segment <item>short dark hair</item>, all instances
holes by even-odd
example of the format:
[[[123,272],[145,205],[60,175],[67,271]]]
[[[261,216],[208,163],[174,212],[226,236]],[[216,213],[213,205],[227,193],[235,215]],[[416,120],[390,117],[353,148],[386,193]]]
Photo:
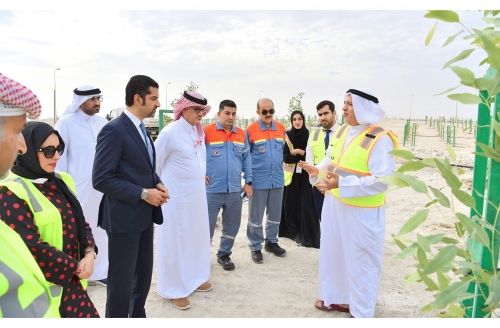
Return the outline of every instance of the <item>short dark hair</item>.
[[[316,106],[317,111],[318,110],[322,108],[326,105],[328,105],[332,113],[335,111],[335,104],[334,106],[333,102],[326,100],[322,101]]]
[[[261,100],[267,100],[271,102],[274,108],[274,104],[272,100],[268,98],[264,98],[260,99],[257,103],[257,110],[261,109],[259,108],[259,104]]]
[[[125,100],[126,106],[132,106],[134,102],[134,97],[137,93],[143,100],[143,104],[145,104],[145,96],[151,93],[150,92],[149,88],[153,87],[158,89],[159,87],[158,83],[151,78],[147,76],[143,75],[136,75],[132,76],[126,86],[125,93],[126,91]]]
[[[226,107],[237,108],[236,103],[235,105],[234,101],[226,99],[226,100],[221,101],[220,105],[219,106],[219,112],[223,110],[225,106]]]

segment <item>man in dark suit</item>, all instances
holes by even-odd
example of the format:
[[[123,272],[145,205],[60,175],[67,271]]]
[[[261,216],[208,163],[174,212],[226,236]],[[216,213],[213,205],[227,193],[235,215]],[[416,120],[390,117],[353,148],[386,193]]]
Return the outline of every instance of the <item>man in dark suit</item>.
[[[155,162],[156,155],[154,145],[142,122],[146,117],[153,117],[159,105],[158,84],[148,76],[136,75],[131,78],[126,87],[126,109],[120,116],[106,124],[98,135],[92,176],[94,188],[104,194],[99,207],[98,225],[108,233],[109,263],[106,310],[105,316],[110,318],[123,317],[146,317],[144,305],[150,288],[153,268],[153,223],[163,224],[163,217],[161,207],[169,197],[167,190],[156,173]]]

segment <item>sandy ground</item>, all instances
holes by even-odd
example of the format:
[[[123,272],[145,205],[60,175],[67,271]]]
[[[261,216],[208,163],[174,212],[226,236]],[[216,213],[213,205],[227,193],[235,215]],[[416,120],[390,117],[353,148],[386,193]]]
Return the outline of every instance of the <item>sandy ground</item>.
[[[251,259],[246,234],[248,207],[244,202],[242,224],[234,245],[232,259],[236,266],[234,271],[224,271],[216,261],[216,253],[219,245],[221,229],[219,220],[211,248],[211,274],[212,292],[194,292],[189,298],[192,307],[186,311],[177,310],[169,300],[163,298],[156,293],[156,271],[153,272],[153,279],[146,305],[147,316],[160,318],[347,318],[348,314],[336,312],[325,312],[317,310],[314,306],[314,302],[317,298],[317,281],[319,250],[297,246],[294,241],[280,237],[279,244],[287,250],[287,257],[281,258],[263,251],[264,264],[255,264]],[[434,298],[421,284],[412,284],[405,287],[404,276],[414,272],[409,266],[413,263],[413,259],[395,261],[394,256],[399,253],[399,248],[393,244],[391,234],[396,234],[405,222],[418,210],[422,209],[429,200],[425,195],[419,194],[408,188],[387,192],[387,209],[385,254],[375,317],[384,318],[416,318],[435,317],[436,311],[423,312],[419,310]],[[405,120],[386,120],[382,124],[383,128],[390,129],[399,136],[402,149],[413,150],[417,157],[447,156],[446,143],[438,135],[438,131],[431,129],[422,121],[418,121],[418,132],[415,148],[409,147],[409,142],[403,148],[403,132]],[[435,210],[431,210],[429,218],[410,236],[414,237],[418,233],[425,235],[437,233],[445,233],[450,236],[453,230],[448,218],[444,217]],[[473,166],[474,136],[457,128],[456,150],[457,158],[455,163]],[[106,288],[98,286],[89,286],[89,294],[102,317],[105,313]],[[417,172],[415,176],[434,187],[439,188],[445,185],[439,175],[428,168]],[[470,192],[472,170],[467,168],[465,174],[460,177],[464,182],[464,190]],[[462,212],[468,214],[464,207]]]

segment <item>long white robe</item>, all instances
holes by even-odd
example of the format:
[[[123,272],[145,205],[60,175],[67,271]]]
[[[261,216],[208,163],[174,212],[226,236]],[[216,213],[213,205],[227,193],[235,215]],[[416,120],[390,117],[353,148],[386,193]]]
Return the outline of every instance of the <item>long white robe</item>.
[[[92,185],[92,172],[97,136],[100,131],[108,121],[103,117],[96,115],[90,116],[79,110],[76,112],[62,117],[56,124],[55,129],[58,131],[65,143],[65,151],[57,163],[56,170],[69,173],[73,177],[75,184],[78,198],[82,206],[83,211],[86,220],[90,225],[98,250],[98,256],[94,263],[94,271],[89,280],[93,281],[107,278],[108,268],[108,238],[106,232],[102,229],[97,227],[99,205],[103,194],[95,190]]]
[[[385,205],[378,208],[359,208],[343,204],[329,192],[325,196],[322,212],[320,253],[318,281],[319,297],[325,305],[334,304],[349,304],[351,314],[355,317],[374,317],[384,250],[385,226]],[[391,175],[395,169],[395,159],[386,153],[395,148],[389,136],[383,135],[372,150],[368,164],[372,176],[359,178],[355,176],[339,177],[339,190],[341,198],[370,196],[386,191],[388,184],[375,181],[379,177]],[[316,178],[310,179],[312,184],[323,178],[330,163],[330,157],[326,156],[317,166],[320,170],[320,175]],[[351,128],[344,144],[344,150],[351,140],[370,125],[364,124]]]
[[[161,131],[155,142],[157,173],[168,190],[171,198],[162,207],[164,219],[163,225],[156,226],[157,292],[164,298],[174,299],[188,296],[210,277],[210,247],[209,224],[205,186],[206,164],[206,148],[203,142],[195,147],[195,141],[198,137],[197,130],[181,117],[179,120],[171,123]]]

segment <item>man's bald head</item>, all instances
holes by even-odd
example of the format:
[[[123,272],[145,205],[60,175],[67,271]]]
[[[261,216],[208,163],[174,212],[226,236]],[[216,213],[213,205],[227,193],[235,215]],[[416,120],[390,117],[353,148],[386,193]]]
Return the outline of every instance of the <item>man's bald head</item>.
[[[260,98],[262,99],[258,100],[257,105],[257,110],[260,110],[260,105],[261,107],[262,102],[269,102],[271,103],[273,108],[274,108],[274,104],[273,104],[272,100],[271,100],[267,98]]]

